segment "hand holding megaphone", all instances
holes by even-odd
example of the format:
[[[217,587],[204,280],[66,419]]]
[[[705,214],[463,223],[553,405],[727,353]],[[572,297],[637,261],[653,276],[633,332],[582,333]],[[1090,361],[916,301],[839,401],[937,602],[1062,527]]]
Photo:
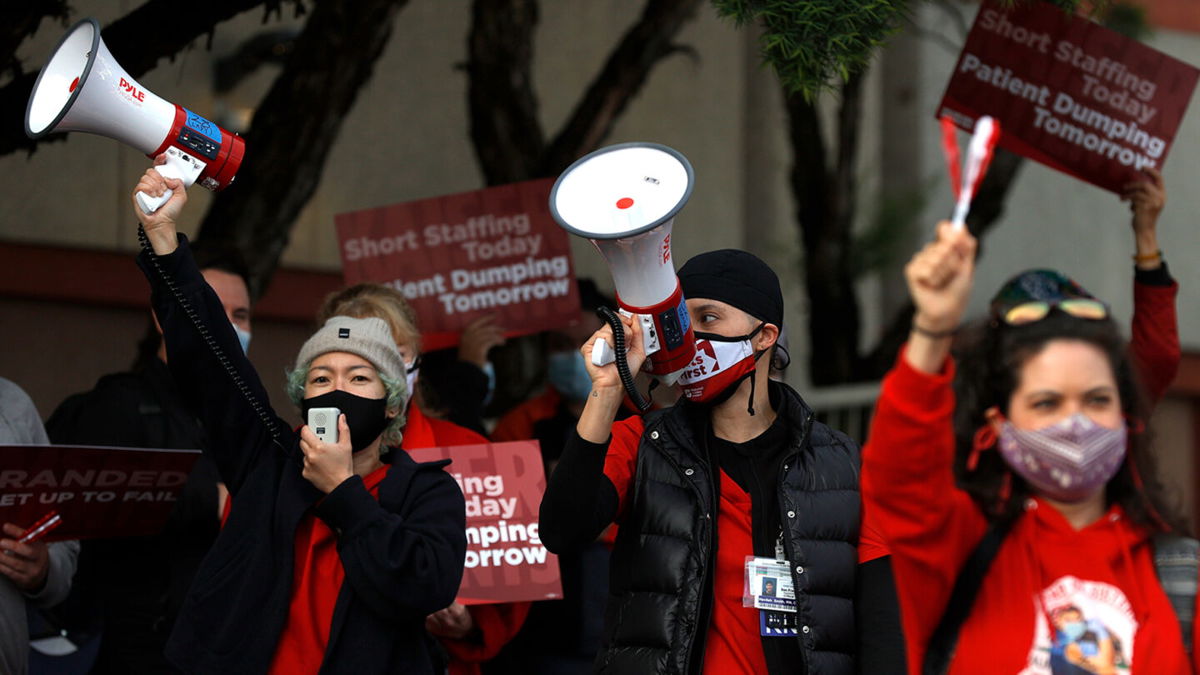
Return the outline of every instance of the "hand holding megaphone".
[[[186,184],[179,178],[163,174],[172,172],[165,153],[155,158],[155,166],[144,173],[135,188],[132,198],[135,205],[135,212],[156,254],[165,256],[177,248],[176,221],[181,214],[187,199]],[[146,199],[155,206],[151,210],[147,210],[143,203]]]
[[[203,165],[193,158],[173,147],[169,147],[167,151],[155,158],[155,166],[147,172],[157,173],[161,178],[174,181],[156,196],[142,190],[135,194],[135,202],[142,212],[148,215],[154,213],[171,199],[175,189],[183,189],[192,184],[203,169]]]
[[[616,365],[613,347],[616,341],[612,327],[606,323],[591,336],[581,349],[588,372],[592,379],[593,390],[608,387],[622,387],[623,383]],[[641,370],[646,358],[641,322],[623,312],[619,317],[624,331],[623,338],[626,362],[631,373],[635,375]]]

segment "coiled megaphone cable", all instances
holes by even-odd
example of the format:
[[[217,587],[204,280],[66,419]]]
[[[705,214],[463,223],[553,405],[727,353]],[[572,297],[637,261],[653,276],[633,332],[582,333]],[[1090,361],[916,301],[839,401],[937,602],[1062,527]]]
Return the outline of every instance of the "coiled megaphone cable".
[[[612,309],[603,306],[596,309],[596,313],[611,327],[613,334],[613,346],[615,354],[615,364],[622,383],[629,397],[640,413],[644,413],[650,409],[652,404],[641,395],[636,388],[633,375],[629,368],[626,357],[626,348],[624,327],[618,315]]]

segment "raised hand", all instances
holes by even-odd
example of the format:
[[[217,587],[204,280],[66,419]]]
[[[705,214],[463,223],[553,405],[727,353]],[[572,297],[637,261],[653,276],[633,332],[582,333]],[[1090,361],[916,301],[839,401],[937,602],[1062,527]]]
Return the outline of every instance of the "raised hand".
[[[187,200],[186,187],[181,180],[170,178],[165,178],[154,169],[148,169],[142,176],[131,195],[134,213],[141,223],[156,254],[165,255],[173,252],[177,248],[176,223]],[[168,188],[173,191],[172,197],[152,214],[145,214],[136,202],[136,196],[140,191],[155,197],[161,196]],[[162,154],[155,158],[155,167],[166,163],[166,155]]]
[[[965,228],[955,228],[948,220],[938,224],[936,240],[928,244],[912,258],[905,268],[906,280],[916,309],[906,357],[911,365],[926,372],[939,372],[948,352],[953,332],[958,328],[968,303],[973,281],[976,240]]]
[[[1133,215],[1131,224],[1134,233],[1138,267],[1145,269],[1154,269],[1162,265],[1156,231],[1158,218],[1166,203],[1166,192],[1163,178],[1160,172],[1152,168],[1147,168],[1142,170],[1147,178],[1125,184],[1120,200],[1129,202]]]
[[[595,366],[592,361],[592,352],[599,340],[606,341],[610,347],[616,347],[611,326],[606,323],[599,330],[595,332],[581,348],[588,372],[592,379],[593,391],[608,388],[623,388],[615,362],[602,366]],[[632,375],[636,375],[640,370],[646,358],[644,351],[640,322],[631,317],[618,314],[624,329],[626,352],[626,361]]]
[[[604,442],[608,439],[614,419],[624,397],[625,393],[615,362],[596,367],[592,362],[592,353],[599,340],[606,340],[610,346],[614,346],[612,327],[607,324],[594,333],[581,348],[587,370],[592,380],[592,388],[576,427],[581,438],[594,443]],[[646,359],[640,323],[632,317],[620,316],[625,337],[626,358],[631,374],[637,375]]]
[[[496,323],[494,315],[487,315],[473,321],[467,325],[462,334],[458,351],[459,360],[471,363],[482,369],[488,360],[490,348],[505,344],[504,329]]]

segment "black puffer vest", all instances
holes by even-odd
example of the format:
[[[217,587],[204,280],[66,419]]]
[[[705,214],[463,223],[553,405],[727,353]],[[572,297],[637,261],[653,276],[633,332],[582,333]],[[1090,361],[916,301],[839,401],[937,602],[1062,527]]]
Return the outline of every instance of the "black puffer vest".
[[[715,565],[717,496],[714,472],[705,454],[702,433],[682,404],[647,415],[637,455],[636,472],[630,486],[628,512],[621,523],[610,565],[610,589],[603,644],[596,660],[596,672],[622,674],[659,673],[679,675],[701,672],[712,600]],[[794,420],[790,451],[779,476],[778,491],[785,549],[796,589],[803,661],[792,672],[819,674],[851,674],[854,670],[854,620],[852,602],[855,585],[860,512],[858,488],[859,448],[849,437],[812,420],[812,413],[795,391],[781,384],[789,421]]]

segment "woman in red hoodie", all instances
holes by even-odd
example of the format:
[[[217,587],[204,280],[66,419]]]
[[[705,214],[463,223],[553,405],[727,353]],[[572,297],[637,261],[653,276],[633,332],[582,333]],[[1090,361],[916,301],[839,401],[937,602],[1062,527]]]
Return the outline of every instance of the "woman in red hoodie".
[[[519,631],[530,608],[530,603],[515,603],[467,606],[457,603],[429,616],[426,622],[426,630],[440,640],[450,658],[449,675],[478,675],[482,664],[492,659]],[[409,391],[415,391],[421,351],[421,336],[416,324],[416,315],[402,294],[390,287],[371,283],[360,283],[329,295],[318,313],[319,326],[330,316],[341,315],[359,318],[378,317],[388,323],[407,370]],[[489,443],[488,439],[473,431],[446,420],[427,416],[418,404],[409,402],[401,445],[402,449],[409,450],[424,448]]]
[[[972,285],[975,242],[969,233],[942,222],[937,239],[914,257],[905,272],[916,309],[910,339],[884,383],[863,460],[862,481],[866,518],[874,521],[890,545],[912,672],[975,674],[1191,673],[1198,663],[1185,649],[1183,631],[1156,571],[1154,534],[1179,530],[1163,505],[1148,451],[1130,361],[1139,364],[1152,397],[1162,395],[1178,357],[1173,308],[1174,286],[1140,288],[1130,355],[1105,305],[1056,271],[1036,270],[1015,277],[994,297],[986,321],[958,332]],[[956,335],[956,363],[950,348]]]

